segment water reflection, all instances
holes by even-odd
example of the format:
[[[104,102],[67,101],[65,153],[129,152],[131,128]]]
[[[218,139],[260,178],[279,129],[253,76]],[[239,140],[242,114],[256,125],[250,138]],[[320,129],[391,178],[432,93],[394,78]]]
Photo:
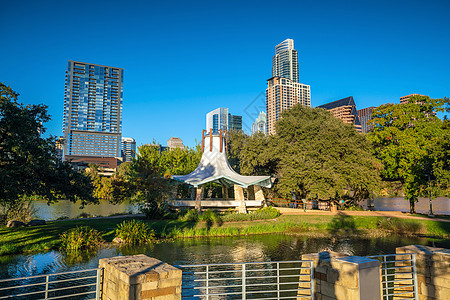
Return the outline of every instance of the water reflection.
[[[60,218],[60,217],[75,218],[82,213],[86,213],[97,216],[108,216],[113,214],[126,213],[138,213],[137,205],[127,202],[116,204],[112,204],[107,200],[100,200],[100,204],[90,204],[81,209],[79,203],[73,203],[67,200],[61,200],[54,204],[48,205],[46,201],[42,201],[33,201],[34,208],[36,209],[35,217],[39,219],[50,220],[54,220]]]
[[[100,249],[97,253],[91,253],[75,257],[71,257],[57,251],[28,255],[4,256],[0,257],[0,278],[19,277],[83,269],[97,268],[99,259],[122,255],[145,254],[171,264],[212,263],[265,261],[300,260],[302,254],[326,251],[332,251],[344,253],[348,255],[358,255],[362,256],[395,253],[396,247],[414,244],[421,245],[433,245],[437,247],[450,248],[450,240],[444,240],[433,241],[423,238],[414,238],[399,236],[393,236],[378,238],[323,238],[300,236],[291,236],[278,234],[243,237],[228,237],[201,239],[187,239],[161,243],[145,247],[108,247]]]

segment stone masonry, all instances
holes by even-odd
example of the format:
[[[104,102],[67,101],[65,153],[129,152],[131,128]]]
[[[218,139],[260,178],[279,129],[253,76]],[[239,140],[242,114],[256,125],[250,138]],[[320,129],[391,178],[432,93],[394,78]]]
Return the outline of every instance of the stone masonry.
[[[320,300],[355,300],[359,299],[370,300],[377,300],[381,299],[381,275],[380,262],[377,260],[356,256],[348,256],[334,252],[323,252],[302,255],[302,260],[312,260],[314,263],[314,272],[315,282],[314,291],[315,299]],[[302,297],[297,298],[302,300]]]
[[[395,248],[397,254],[408,253],[416,253],[416,258],[417,278],[418,284],[419,300],[433,300],[450,299],[450,249],[439,248],[416,245]]]
[[[122,256],[104,259],[100,259],[98,267],[103,268],[102,297],[103,300],[138,300],[142,299],[161,300],[177,300],[181,298],[182,271],[168,264],[156,259],[143,255],[136,255],[132,256]]]

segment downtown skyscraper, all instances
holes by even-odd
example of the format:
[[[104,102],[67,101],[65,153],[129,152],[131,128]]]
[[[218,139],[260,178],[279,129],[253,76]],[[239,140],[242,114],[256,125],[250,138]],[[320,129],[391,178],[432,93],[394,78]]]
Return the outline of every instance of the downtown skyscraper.
[[[66,74],[63,127],[64,135],[64,160],[82,160],[87,157],[117,158],[121,156],[120,147],[121,142],[122,126],[123,84],[123,68],[118,68],[69,60]]]
[[[206,129],[208,133],[211,128],[213,133],[217,133],[221,130],[234,130],[238,131],[242,130],[242,116],[235,115],[231,115],[228,108],[218,108],[206,114]]]
[[[299,83],[299,71],[298,54],[294,47],[294,41],[291,39],[287,39],[275,47],[275,54],[272,59],[272,77],[266,81],[268,85],[266,92],[266,109],[267,127],[266,132],[270,134],[275,134],[275,124],[284,110],[289,109],[293,106],[299,103],[306,106],[311,106],[310,86],[305,84]]]

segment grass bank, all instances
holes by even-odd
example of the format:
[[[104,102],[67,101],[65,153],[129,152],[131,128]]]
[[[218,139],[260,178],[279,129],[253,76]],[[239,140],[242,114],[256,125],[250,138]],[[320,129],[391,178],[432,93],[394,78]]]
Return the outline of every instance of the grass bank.
[[[271,233],[278,233],[315,235],[319,234],[324,236],[341,235],[406,234],[445,238],[450,237],[450,222],[441,222],[433,220],[418,220],[367,216],[323,215],[300,216],[292,215],[283,215],[275,219],[234,222],[225,222],[220,225],[203,222],[188,222],[177,220],[144,220],[155,232],[157,236],[163,239],[194,237],[221,236],[230,236]],[[0,227],[0,255],[30,252],[36,252],[59,248],[59,237],[64,231],[79,226],[89,226],[101,232],[103,237],[107,242],[111,242],[115,236],[115,230],[118,224],[128,218],[106,218],[102,219],[82,219],[58,221],[53,221],[43,226],[15,228]]]

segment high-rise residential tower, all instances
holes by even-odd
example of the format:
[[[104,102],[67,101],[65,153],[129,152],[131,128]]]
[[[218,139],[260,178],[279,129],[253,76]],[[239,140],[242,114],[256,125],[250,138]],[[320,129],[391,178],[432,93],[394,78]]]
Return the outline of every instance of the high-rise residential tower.
[[[299,103],[306,106],[311,106],[310,86],[305,84],[299,83],[299,75],[298,56],[297,52],[294,48],[294,41],[291,39],[287,39],[275,47],[275,55],[272,60],[272,77],[267,82],[268,86],[266,90],[266,111],[267,125],[266,132],[270,134],[275,134],[275,123],[280,118],[280,114],[285,110]]]
[[[123,69],[114,67],[80,62],[69,60],[66,75],[63,130],[64,134],[64,159],[82,161],[86,158],[91,157],[117,158],[121,156],[120,150],[122,125],[123,79]]]
[[[280,77],[289,79],[295,82],[299,82],[299,70],[298,55],[297,50],[294,49],[294,40],[290,39],[286,39],[275,47],[275,54],[272,59],[272,77]]]
[[[228,108],[218,108],[206,114],[206,130],[209,132],[210,129],[212,129],[213,133],[218,133],[220,129],[225,130],[242,130],[242,116],[235,115],[231,115]]]
[[[136,157],[136,143],[134,139],[126,137],[122,137],[121,140],[121,155],[123,162],[128,162],[132,161],[132,159]]]

